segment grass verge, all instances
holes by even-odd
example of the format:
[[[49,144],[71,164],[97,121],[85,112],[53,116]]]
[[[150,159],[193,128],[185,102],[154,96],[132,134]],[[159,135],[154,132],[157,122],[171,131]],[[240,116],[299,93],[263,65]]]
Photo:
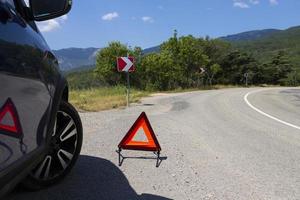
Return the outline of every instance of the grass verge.
[[[70,90],[70,101],[78,110],[83,111],[99,111],[126,106],[126,87],[117,86],[117,87],[96,88],[77,90]],[[149,92],[132,89],[130,96],[130,101],[131,103],[135,102],[139,102],[141,98],[149,95]]]
[[[105,110],[122,107],[126,106],[126,87],[122,86],[118,86],[114,87],[100,87],[88,89],[79,89],[70,91],[70,101],[78,110],[83,111],[100,111]],[[211,87],[207,87],[184,89],[179,89],[168,91],[161,92],[164,93],[175,93],[197,91],[202,90],[220,89],[231,88],[237,88],[242,86],[228,85],[215,85]],[[153,92],[131,89],[130,102],[133,103],[139,102],[142,97],[146,97],[153,93],[160,93],[159,91],[151,91]],[[260,86],[263,87],[268,87],[266,86]]]

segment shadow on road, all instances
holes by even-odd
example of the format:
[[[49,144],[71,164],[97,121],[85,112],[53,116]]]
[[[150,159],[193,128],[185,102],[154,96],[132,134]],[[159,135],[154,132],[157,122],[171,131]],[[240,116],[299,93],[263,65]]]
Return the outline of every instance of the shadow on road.
[[[145,106],[149,106],[150,107],[155,105],[156,104],[149,103],[145,103],[141,105]]]
[[[72,172],[62,183],[47,189],[36,192],[14,191],[6,200],[17,200],[21,199],[40,200],[47,199],[56,200],[60,199],[65,200],[79,200],[83,199],[92,200],[94,199],[109,200],[170,200],[168,198],[147,194],[138,195],[130,185],[124,174],[111,162],[107,160],[95,157],[87,156],[80,156],[77,163]]]

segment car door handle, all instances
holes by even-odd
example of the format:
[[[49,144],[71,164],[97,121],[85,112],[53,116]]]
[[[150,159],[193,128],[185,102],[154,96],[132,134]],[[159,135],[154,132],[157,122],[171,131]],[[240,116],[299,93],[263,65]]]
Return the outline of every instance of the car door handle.
[[[9,20],[12,20],[14,16],[13,15],[13,14],[8,6],[2,3],[0,3],[0,21],[4,23],[5,23]]]

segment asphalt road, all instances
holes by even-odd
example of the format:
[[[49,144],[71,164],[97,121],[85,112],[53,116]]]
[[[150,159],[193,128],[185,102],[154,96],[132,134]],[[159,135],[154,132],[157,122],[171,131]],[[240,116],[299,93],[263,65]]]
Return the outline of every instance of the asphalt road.
[[[186,200],[211,199],[300,199],[300,88],[253,88],[249,89],[231,89],[162,95],[144,99],[142,103],[125,110],[115,110],[96,113],[81,113],[85,132],[82,154],[77,164],[71,174],[61,183],[48,189],[33,193],[22,191],[16,191],[7,199],[40,199],[61,199],[65,200],[84,199],[130,200],[135,199],[159,200],[170,199]],[[127,156],[143,156],[138,159],[125,159],[122,167],[118,167],[117,153],[115,151],[119,142],[130,127],[141,111],[146,111],[162,147],[162,156],[166,157],[159,168],[155,168],[155,159],[144,159],[143,155],[153,157],[152,153],[136,152],[123,152]]]

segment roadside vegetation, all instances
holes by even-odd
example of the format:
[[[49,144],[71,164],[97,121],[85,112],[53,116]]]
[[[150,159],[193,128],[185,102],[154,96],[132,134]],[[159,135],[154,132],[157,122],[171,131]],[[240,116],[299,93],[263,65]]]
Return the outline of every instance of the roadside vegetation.
[[[273,50],[272,54],[268,59],[263,60],[254,53],[254,47],[250,50],[241,44],[238,46],[222,40],[206,38],[197,38],[191,35],[178,37],[176,30],[173,36],[168,40],[161,44],[159,50],[153,53],[143,54],[141,47],[128,48],[127,46],[116,41],[110,43],[107,47],[100,50],[97,55],[95,68],[84,71],[74,72],[67,74],[71,90],[71,100],[78,109],[89,111],[95,111],[126,106],[126,78],[124,73],[117,72],[116,67],[116,58],[120,56],[125,56],[128,54],[135,57],[136,72],[131,73],[132,97],[132,102],[137,102],[141,97],[149,95],[150,92],[165,91],[185,91],[201,89],[207,89],[223,87],[241,86],[246,84],[251,85],[273,85],[296,86],[300,85],[300,73],[291,55],[283,49]]]
[[[243,40],[232,42],[232,44],[234,47],[247,52],[251,54],[258,60],[262,63],[269,62],[274,58],[279,51],[284,51],[288,59],[291,63],[293,67],[300,67],[300,26],[296,27],[292,27],[288,29],[280,31],[278,30],[273,33],[255,40]]]
[[[110,109],[114,108],[125,107],[126,105],[126,87],[122,86],[116,86],[114,87],[102,87],[86,89],[81,89],[71,90],[70,95],[70,99],[72,103],[75,107],[81,111],[98,111]],[[138,102],[143,97],[148,96],[149,92],[132,89],[131,92],[130,99],[131,103]]]

